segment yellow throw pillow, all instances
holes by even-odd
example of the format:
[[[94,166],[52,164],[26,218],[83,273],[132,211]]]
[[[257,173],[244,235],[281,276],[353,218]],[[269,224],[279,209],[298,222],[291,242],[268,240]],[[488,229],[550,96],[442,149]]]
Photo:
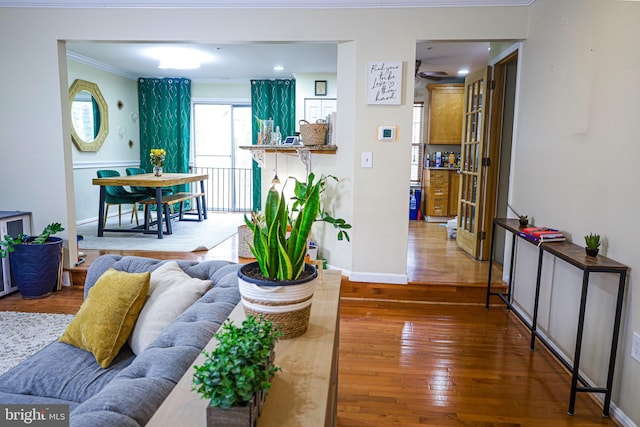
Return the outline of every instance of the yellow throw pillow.
[[[102,368],[107,368],[111,363],[129,337],[138,316],[146,300],[150,281],[150,272],[138,273],[128,273],[110,268],[99,278],[94,286],[90,289],[86,298],[75,317],[65,330],[59,341],[81,348],[92,353]]]

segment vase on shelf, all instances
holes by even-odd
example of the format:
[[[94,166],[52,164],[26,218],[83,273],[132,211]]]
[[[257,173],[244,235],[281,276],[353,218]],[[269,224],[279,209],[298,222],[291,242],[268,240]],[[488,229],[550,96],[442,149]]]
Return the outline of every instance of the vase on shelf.
[[[162,171],[163,171],[161,166],[154,166],[153,168],[153,172],[155,176],[159,176],[158,177],[162,175]]]

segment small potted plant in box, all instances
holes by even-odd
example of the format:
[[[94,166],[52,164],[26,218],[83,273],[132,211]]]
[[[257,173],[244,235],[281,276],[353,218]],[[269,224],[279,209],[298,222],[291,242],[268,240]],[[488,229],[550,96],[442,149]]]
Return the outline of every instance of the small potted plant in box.
[[[597,256],[601,243],[600,239],[600,235],[592,233],[585,235],[585,240],[586,246],[585,250],[587,255],[593,257]]]
[[[279,369],[274,363],[274,347],[282,335],[272,322],[263,318],[249,315],[240,328],[229,321],[225,322],[221,328],[214,336],[218,341],[218,346],[210,353],[204,352],[205,358],[203,364],[194,366],[193,390],[200,394],[202,398],[210,400],[207,410],[207,426],[242,427],[250,427],[255,426],[273,377]]]
[[[64,231],[60,223],[51,223],[36,237],[31,236],[21,233],[16,237],[6,235],[0,242],[0,254],[1,258],[9,257],[12,278],[22,296],[26,298],[39,298],[47,296],[56,288],[60,273],[60,267],[62,256],[62,239],[51,235]]]

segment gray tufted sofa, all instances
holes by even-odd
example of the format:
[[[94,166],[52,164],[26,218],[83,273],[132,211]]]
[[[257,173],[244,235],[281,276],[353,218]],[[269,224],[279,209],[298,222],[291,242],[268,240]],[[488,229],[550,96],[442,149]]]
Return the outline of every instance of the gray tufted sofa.
[[[168,326],[153,343],[136,357],[126,343],[111,365],[106,370],[100,367],[91,353],[64,343],[54,342],[4,374],[0,378],[0,404],[68,404],[70,408],[70,425],[80,427],[113,427],[142,426],[146,424],[166,397],[240,300],[237,279],[239,264],[223,261],[177,261],[181,268],[192,277],[213,280],[212,288]],[[123,271],[136,272],[152,271],[165,262],[153,259],[138,257],[124,257],[117,255],[103,255],[95,260],[88,270],[85,285],[85,297],[98,278],[110,267]]]

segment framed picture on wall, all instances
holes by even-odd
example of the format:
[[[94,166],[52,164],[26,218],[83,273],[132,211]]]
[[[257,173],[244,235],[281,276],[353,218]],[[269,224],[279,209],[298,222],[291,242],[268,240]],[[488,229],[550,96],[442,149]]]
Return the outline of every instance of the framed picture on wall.
[[[315,83],[315,96],[326,96],[327,94],[327,81],[325,80],[316,80]]]

